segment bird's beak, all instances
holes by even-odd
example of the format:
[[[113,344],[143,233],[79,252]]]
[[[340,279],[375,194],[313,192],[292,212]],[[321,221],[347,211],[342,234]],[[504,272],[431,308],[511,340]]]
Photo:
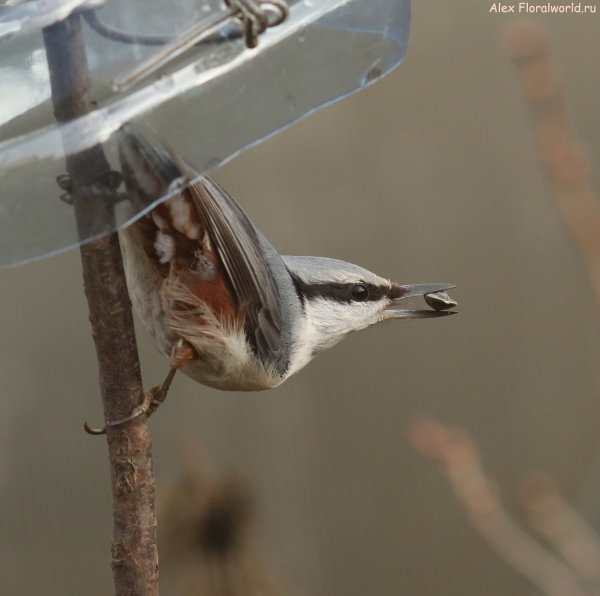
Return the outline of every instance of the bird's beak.
[[[418,284],[401,286],[393,283],[391,295],[392,301],[385,310],[391,318],[399,318],[403,319],[414,318],[428,318],[441,317],[456,314],[456,311],[451,311],[447,309],[457,306],[457,302],[452,299],[446,294],[446,290],[456,287],[455,285],[443,284]],[[402,308],[403,300],[418,296],[424,296],[425,300],[432,308],[431,310],[411,310]]]

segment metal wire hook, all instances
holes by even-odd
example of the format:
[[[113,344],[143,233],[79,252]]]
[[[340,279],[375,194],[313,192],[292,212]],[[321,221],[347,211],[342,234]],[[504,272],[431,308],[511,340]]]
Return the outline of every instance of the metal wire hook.
[[[245,44],[249,48],[255,48],[258,44],[258,36],[268,28],[281,24],[289,14],[289,8],[285,0],[269,0],[265,1],[245,0],[225,0],[228,10],[225,14],[221,13],[216,13],[206,20],[195,23],[181,33],[157,52],[128,71],[117,76],[113,81],[114,89],[124,90],[177,57],[190,48],[206,40],[222,29],[228,23],[240,23]]]
[[[289,13],[289,8],[286,2],[282,0],[272,0],[255,2],[254,0],[225,0],[228,7],[236,9],[239,14],[236,18],[241,24],[245,43],[248,48],[255,48],[258,44],[258,36],[268,28],[276,26],[282,23],[287,17]],[[276,16],[271,19],[268,13],[272,13]]]

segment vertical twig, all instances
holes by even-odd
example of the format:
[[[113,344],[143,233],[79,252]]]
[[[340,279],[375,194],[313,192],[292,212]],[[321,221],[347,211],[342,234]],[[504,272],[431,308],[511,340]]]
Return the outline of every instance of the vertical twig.
[[[596,301],[596,316],[600,318],[600,201],[591,184],[593,155],[580,141],[570,115],[564,80],[557,61],[552,55],[549,32],[541,25],[528,21],[518,21],[507,30],[507,50],[514,64],[525,104],[530,114],[532,134],[539,163],[547,179],[549,188],[555,199],[559,214],[572,239],[590,281]],[[573,480],[590,467],[590,458],[597,452],[599,435],[594,434],[583,448],[582,454],[570,468],[570,475]]]
[[[158,560],[156,542],[155,492],[150,434],[145,417],[139,417],[123,426],[107,429],[113,500],[112,566],[116,596],[156,596],[158,592]],[[81,246],[84,283],[99,366],[99,377],[105,420],[117,420],[129,414],[144,398],[131,307],[126,285],[118,237],[115,233]],[[59,123],[81,116],[95,109],[96,105],[91,96],[89,72],[79,16],[73,15],[64,21],[46,28],[43,32],[49,68],[55,117]],[[114,215],[108,180],[110,167],[101,145],[71,155],[66,145],[66,165],[72,186],[72,194],[79,236],[82,240],[114,229]]]
[[[598,306],[600,306],[600,205],[590,183],[591,173],[591,159],[587,150],[578,140],[569,116],[563,80],[554,61],[550,55],[548,35],[541,26],[521,21],[509,31],[508,50],[517,69],[524,97],[531,116],[533,132],[539,161],[550,183],[563,219],[573,238],[584,262],[595,293]]]

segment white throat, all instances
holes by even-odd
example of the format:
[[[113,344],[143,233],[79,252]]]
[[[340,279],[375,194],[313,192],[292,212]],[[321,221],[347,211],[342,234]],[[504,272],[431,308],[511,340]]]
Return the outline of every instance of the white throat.
[[[350,333],[367,327],[381,320],[377,313],[381,310],[377,303],[368,302],[359,305],[355,303],[352,307],[348,304],[322,298],[305,300],[305,310],[302,317],[302,321],[295,334],[295,348],[290,368],[286,377],[300,370],[321,352],[333,346]]]

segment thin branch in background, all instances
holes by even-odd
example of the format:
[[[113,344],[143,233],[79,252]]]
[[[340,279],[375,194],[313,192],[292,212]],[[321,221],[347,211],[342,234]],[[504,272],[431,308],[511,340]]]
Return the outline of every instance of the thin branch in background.
[[[248,483],[242,476],[232,475],[222,478],[217,475],[201,447],[189,439],[179,451],[184,470],[182,475],[158,502],[159,538],[161,553],[161,571],[167,583],[174,583],[177,596],[289,596],[290,592],[283,589],[273,573],[272,568],[258,544],[256,501]]]
[[[562,216],[584,260],[596,295],[597,303],[600,309],[600,204],[590,185],[591,159],[587,150],[578,140],[569,117],[563,81],[558,69],[549,52],[548,35],[542,27],[528,21],[519,23],[511,28],[508,35],[508,50],[514,62],[521,83],[522,91],[532,119],[533,131],[539,162],[545,172],[557,201]]]
[[[512,519],[500,502],[496,485],[485,474],[482,468],[480,455],[474,442],[464,431],[444,426],[433,419],[421,419],[413,423],[410,436],[413,446],[423,455],[441,463],[458,500],[466,511],[473,526],[488,544],[516,570],[533,583],[547,596],[586,596],[597,595],[599,591],[588,588],[586,579],[536,542]]]
[[[579,142],[570,118],[564,84],[558,67],[550,52],[549,35],[543,27],[529,21],[520,21],[509,28],[507,34],[507,49],[514,63],[521,86],[525,103],[529,109],[538,160],[548,180],[550,188],[556,199],[559,213],[574,242],[579,257],[589,278],[596,300],[596,312],[600,319],[600,203],[590,184],[592,164],[591,153]],[[586,451],[589,455],[598,451],[598,434],[589,439]],[[589,468],[590,462],[586,457],[580,457],[577,465],[580,471]],[[572,468],[571,473],[576,475]]]
[[[158,596],[158,558],[156,545],[155,490],[152,460],[152,442],[145,417],[140,417],[124,425],[107,429],[107,438],[111,473],[113,508],[112,566],[116,596]],[[128,295],[118,237],[113,233],[83,245],[81,249],[83,277],[99,368],[100,384],[105,420],[117,420],[128,415],[144,399],[130,299]],[[91,84],[79,15],[72,15],[65,20],[44,29],[43,34],[49,68],[54,114],[60,124],[93,111],[96,106],[91,93]],[[110,166],[100,145],[78,153],[70,153],[65,139],[66,166],[69,177],[79,237],[84,239],[107,233],[114,229],[114,201],[110,200],[111,190]]]
[[[555,481],[549,475],[538,473],[527,478],[522,487],[522,503],[531,524],[549,543],[553,545],[561,556],[586,582],[588,586],[600,591],[600,539],[588,522],[573,508],[565,501],[558,491]]]

